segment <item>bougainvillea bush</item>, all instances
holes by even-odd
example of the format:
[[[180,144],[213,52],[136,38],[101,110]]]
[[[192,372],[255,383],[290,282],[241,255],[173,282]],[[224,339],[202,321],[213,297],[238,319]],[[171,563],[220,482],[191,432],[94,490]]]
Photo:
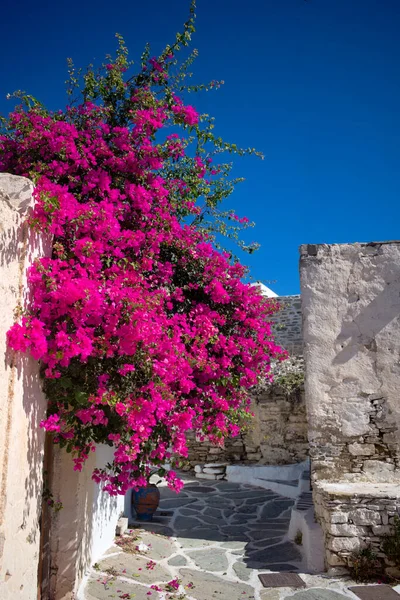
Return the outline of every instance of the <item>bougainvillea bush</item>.
[[[144,53],[139,74],[129,78],[127,52],[121,37],[116,59],[110,59],[98,73],[91,68],[84,74],[82,94],[72,101],[79,80],[71,66],[71,103],[64,111],[50,112],[30,97],[21,94],[21,104],[8,116],[0,143],[0,171],[31,177],[35,183],[35,207],[29,223],[40,232],[52,233],[54,241],[52,257],[38,259],[27,273],[32,298],[8,333],[9,347],[40,360],[49,412],[42,425],[58,443],[72,453],[76,471],[80,470],[97,442],[114,446],[114,461],[103,470],[95,470],[93,476],[110,494],[123,493],[129,488],[144,485],[152,468],[166,475],[169,485],[179,491],[181,483],[172,469],[165,473],[162,465],[187,455],[185,432],[191,428],[221,444],[225,436],[239,434],[239,415],[248,409],[248,389],[268,374],[270,359],[284,356],[271,337],[269,318],[277,307],[260,295],[258,289],[242,282],[246,269],[212,245],[212,227],[203,223],[229,191],[225,165],[213,164],[223,145],[195,109],[183,101],[182,69],[176,71],[176,52],[189,41],[194,17],[193,13],[176,42],[155,59]],[[224,215],[232,223],[247,222],[230,212]]]

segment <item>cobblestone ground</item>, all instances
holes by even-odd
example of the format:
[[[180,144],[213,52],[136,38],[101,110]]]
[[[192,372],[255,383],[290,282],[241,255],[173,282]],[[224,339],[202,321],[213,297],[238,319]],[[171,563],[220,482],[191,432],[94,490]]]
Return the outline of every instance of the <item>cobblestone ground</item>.
[[[183,491],[178,495],[165,488],[161,488],[161,499],[159,511],[152,524],[133,523],[128,535],[116,539],[116,543],[93,568],[84,591],[84,600],[107,600],[112,598],[126,600],[277,600],[289,598],[300,600],[343,600],[356,597],[347,588],[353,582],[303,574],[301,548],[286,538],[293,501],[264,489],[226,482],[203,482],[188,480]],[[271,572],[298,572],[308,588],[298,591],[288,588],[263,589],[257,574]]]

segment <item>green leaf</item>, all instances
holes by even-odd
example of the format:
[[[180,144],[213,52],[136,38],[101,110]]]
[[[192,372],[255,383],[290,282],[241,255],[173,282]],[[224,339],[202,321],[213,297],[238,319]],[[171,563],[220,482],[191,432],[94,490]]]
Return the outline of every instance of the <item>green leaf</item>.
[[[75,399],[78,404],[82,405],[86,403],[87,403],[88,395],[87,393],[82,391],[76,390],[75,393]]]

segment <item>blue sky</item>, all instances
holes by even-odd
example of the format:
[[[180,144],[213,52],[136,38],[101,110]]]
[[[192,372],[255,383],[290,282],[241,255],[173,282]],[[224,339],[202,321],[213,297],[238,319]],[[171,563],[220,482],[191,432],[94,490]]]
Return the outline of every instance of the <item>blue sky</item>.
[[[303,243],[328,243],[399,239],[400,203],[400,118],[399,114],[400,2],[396,0],[218,0],[198,0],[196,33],[193,44],[199,51],[194,80],[200,82],[222,78],[226,83],[219,91],[190,98],[196,107],[215,116],[218,134],[240,145],[258,147],[265,155],[265,160],[238,159],[234,172],[247,178],[227,202],[227,206],[257,222],[248,239],[261,242],[261,250],[242,260],[250,266],[253,277],[265,280],[280,295],[299,293],[298,246]],[[150,2],[89,0],[52,3],[50,10],[43,0],[34,3],[21,0],[17,5],[9,2],[3,7],[0,25],[0,55],[2,59],[0,82],[0,113],[10,110],[4,95],[17,89],[24,89],[54,109],[65,106],[66,57],[72,57],[77,65],[84,65],[114,51],[116,31],[124,36],[133,58],[139,57],[145,42],[151,41],[155,55],[167,42],[171,42],[188,12],[187,0],[154,0]]]

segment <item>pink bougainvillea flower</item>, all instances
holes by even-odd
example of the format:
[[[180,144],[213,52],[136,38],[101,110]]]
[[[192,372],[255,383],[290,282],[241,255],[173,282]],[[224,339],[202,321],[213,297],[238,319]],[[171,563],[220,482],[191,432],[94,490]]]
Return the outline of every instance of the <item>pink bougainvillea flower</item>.
[[[186,134],[201,136],[201,118],[193,106],[187,105],[170,85],[171,52],[146,61],[138,78],[122,79],[128,64],[123,50],[114,62],[106,63],[104,77],[93,80],[84,95],[87,100],[54,114],[37,105],[20,106],[9,115],[7,135],[0,135],[0,171],[35,178],[34,209],[28,223],[40,234],[54,236],[51,256],[37,258],[28,271],[29,294],[20,318],[8,329],[8,347],[17,352],[28,353],[40,363],[49,404],[48,415],[40,425],[54,435],[54,441],[70,450],[75,471],[81,471],[98,443],[113,445],[114,459],[103,469],[95,468],[92,477],[112,496],[146,485],[154,469],[163,475],[171,489],[179,492],[183,485],[174,467],[165,472],[164,464],[176,465],[188,454],[186,433],[192,429],[201,438],[223,446],[225,436],[240,434],[240,415],[249,411],[248,390],[261,378],[270,378],[270,360],[285,358],[281,349],[274,344],[270,320],[277,307],[274,300],[263,298],[257,289],[244,282],[247,269],[213,247],[211,233],[196,226],[203,218],[202,198],[222,189],[212,183],[223,166],[214,165],[207,149],[191,152]],[[230,211],[227,220],[246,225],[249,220]],[[180,587],[177,579],[168,584],[173,591]],[[145,567],[151,570],[155,564],[150,561]]]

